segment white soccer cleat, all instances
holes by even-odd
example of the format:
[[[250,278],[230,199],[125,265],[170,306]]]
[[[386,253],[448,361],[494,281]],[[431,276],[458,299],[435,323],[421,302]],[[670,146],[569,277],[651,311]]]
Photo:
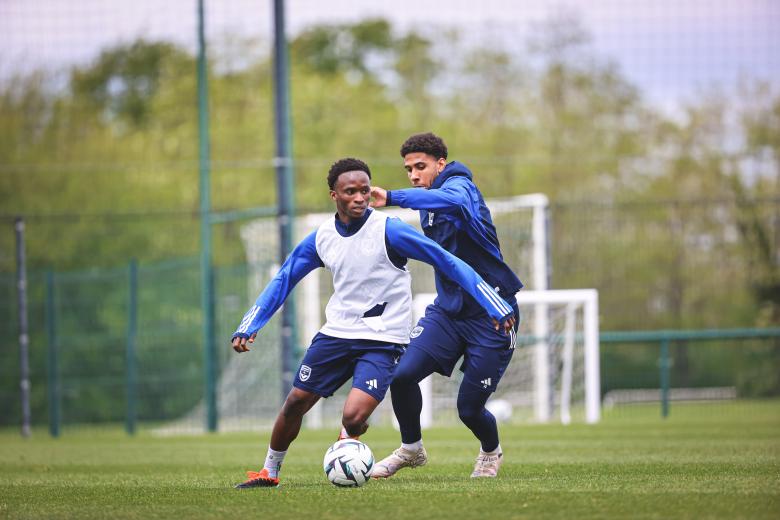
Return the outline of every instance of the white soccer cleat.
[[[372,474],[372,478],[387,478],[392,476],[401,469],[407,467],[413,468],[425,465],[427,462],[427,454],[423,446],[417,451],[410,451],[400,447],[387,457],[375,464]]]
[[[496,454],[489,454],[480,450],[479,456],[477,457],[475,466],[471,476],[473,478],[479,478],[483,477],[494,478],[497,476],[498,471],[503,459],[502,451]]]

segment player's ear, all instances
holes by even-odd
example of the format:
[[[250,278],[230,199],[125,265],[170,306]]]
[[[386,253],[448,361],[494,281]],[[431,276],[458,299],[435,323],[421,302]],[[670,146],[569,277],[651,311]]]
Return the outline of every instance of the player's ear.
[[[437,161],[437,172],[440,173],[445,168],[447,163],[445,158],[439,158]]]
[[[330,195],[332,200],[335,201],[336,199],[336,194],[335,190],[330,190]]]

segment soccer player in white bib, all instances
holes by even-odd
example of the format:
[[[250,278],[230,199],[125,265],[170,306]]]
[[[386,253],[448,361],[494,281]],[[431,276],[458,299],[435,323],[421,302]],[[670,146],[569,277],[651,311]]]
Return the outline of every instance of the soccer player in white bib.
[[[322,267],[332,271],[334,292],[326,307],[326,322],[312,341],[301,363],[290,391],[275,421],[263,468],[258,472],[248,472],[248,479],[236,488],[278,487],[281,466],[290,445],[298,435],[304,414],[322,397],[327,398],[351,378],[352,386],[342,410],[342,436],[356,438],[366,431],[368,419],[387,391],[396,365],[408,342],[412,323],[410,274],[406,268],[408,258],[423,261],[446,273],[483,307],[489,318],[489,325],[497,330],[514,322],[514,312],[485,282],[473,269],[407,224],[369,207],[371,173],[368,166],[358,159],[344,158],[331,165],[327,180],[331,197],[336,206],[336,214],[299,243],[244,317],[231,339],[233,349],[239,353],[248,351],[258,332],[269,320],[299,281],[312,270]]]

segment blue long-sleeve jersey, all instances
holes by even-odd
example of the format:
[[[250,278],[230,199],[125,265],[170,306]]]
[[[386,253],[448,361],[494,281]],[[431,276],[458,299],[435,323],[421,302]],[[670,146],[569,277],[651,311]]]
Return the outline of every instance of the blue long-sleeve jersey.
[[[513,314],[512,308],[503,300],[485,280],[464,262],[448,252],[432,240],[422,235],[412,227],[396,218],[389,218],[386,223],[385,240],[389,259],[399,268],[405,267],[409,257],[429,264],[438,272],[446,272],[449,279],[460,286],[492,318],[501,321]],[[283,303],[296,284],[313,270],[324,265],[316,251],[316,230],[302,240],[288,257],[280,269],[259,296],[254,305],[244,316],[233,337],[248,337],[262,328]],[[372,210],[368,209],[363,218],[345,226],[336,216],[336,228],[342,236],[350,236],[356,233],[364,224]]]
[[[468,264],[506,299],[514,301],[514,294],[523,287],[522,282],[503,260],[495,227],[490,213],[479,190],[473,182],[471,172],[465,165],[453,161],[435,178],[430,189],[414,188],[388,191],[387,196],[387,205],[395,205],[420,211],[420,221],[424,234]],[[436,302],[446,313],[457,318],[472,317],[482,312],[482,307],[466,292],[448,276],[448,272],[435,267],[436,283],[438,295]]]

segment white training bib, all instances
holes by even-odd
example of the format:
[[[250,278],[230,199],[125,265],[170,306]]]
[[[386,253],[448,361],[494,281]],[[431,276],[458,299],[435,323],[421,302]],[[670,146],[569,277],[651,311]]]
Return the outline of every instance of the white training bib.
[[[385,240],[386,223],[388,216],[374,209],[359,231],[350,237],[343,237],[337,231],[334,218],[319,226],[316,237],[317,253],[327,269],[331,271],[333,276],[334,292],[326,306],[326,322],[319,332],[330,336],[349,339],[366,339],[404,344],[408,343],[412,320],[411,275],[405,268],[400,269],[393,264],[388,257]]]

